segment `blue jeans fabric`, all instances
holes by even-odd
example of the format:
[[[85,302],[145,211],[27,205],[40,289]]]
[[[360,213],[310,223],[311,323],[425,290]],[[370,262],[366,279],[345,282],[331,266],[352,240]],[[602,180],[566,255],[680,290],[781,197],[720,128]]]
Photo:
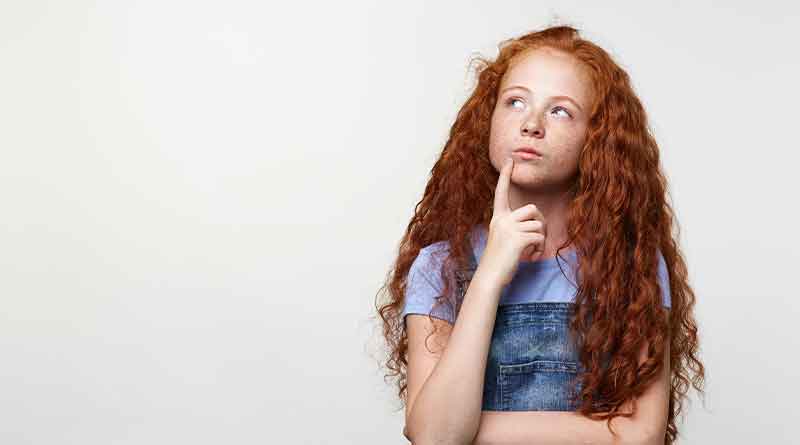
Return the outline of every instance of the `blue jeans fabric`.
[[[577,407],[576,403],[570,400],[570,396],[581,388],[578,378],[579,369],[578,350],[571,339],[568,327],[569,316],[574,305],[570,303],[537,303],[499,305],[491,341],[485,374],[482,409],[498,411],[574,411]]]
[[[583,370],[578,357],[579,351],[569,330],[568,324],[575,307],[574,303],[558,302],[531,302],[527,303],[498,305],[485,371],[482,410],[501,411],[575,411],[578,403],[571,401],[570,396],[580,391],[579,372]],[[457,302],[458,310],[477,265],[473,254],[469,267],[456,271],[456,283],[461,297]]]

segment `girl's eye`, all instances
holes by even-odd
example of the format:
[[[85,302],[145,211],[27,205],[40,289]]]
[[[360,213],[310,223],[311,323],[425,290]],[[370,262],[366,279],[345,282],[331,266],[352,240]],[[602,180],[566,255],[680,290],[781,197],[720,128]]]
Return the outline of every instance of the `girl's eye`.
[[[554,108],[553,107],[553,111],[560,110],[564,111],[565,114],[569,117],[571,117],[571,115],[567,110],[566,108],[559,106]],[[515,102],[519,102],[521,100],[517,98],[511,98],[506,101],[507,105],[511,105]]]
[[[558,106],[560,107],[556,107],[552,110],[563,110],[566,114],[567,116],[571,117],[571,114],[563,107],[562,107]]]
[[[511,98],[505,102],[509,105],[514,104],[512,103],[516,102],[521,100],[517,98]]]

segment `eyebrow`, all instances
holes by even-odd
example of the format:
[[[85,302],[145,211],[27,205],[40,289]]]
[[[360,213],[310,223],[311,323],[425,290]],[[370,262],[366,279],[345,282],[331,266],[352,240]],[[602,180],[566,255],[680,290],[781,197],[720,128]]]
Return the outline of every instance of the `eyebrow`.
[[[557,96],[553,96],[549,98],[553,99],[566,100],[570,102],[576,106],[580,111],[584,111],[580,106],[575,100],[568,96],[564,95],[559,95]],[[518,85],[513,85],[515,86],[510,86],[503,89],[500,93],[502,95],[507,91],[513,89],[522,89],[532,94],[531,90],[526,87]]]

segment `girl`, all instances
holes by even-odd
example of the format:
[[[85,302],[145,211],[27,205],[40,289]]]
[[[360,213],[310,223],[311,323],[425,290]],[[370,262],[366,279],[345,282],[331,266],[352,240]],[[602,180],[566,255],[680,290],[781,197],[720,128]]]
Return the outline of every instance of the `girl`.
[[[604,443],[671,444],[677,438],[676,416],[681,412],[689,384],[703,392],[704,367],[697,357],[698,333],[693,314],[695,299],[678,243],[672,238],[673,212],[666,199],[667,183],[660,166],[658,147],[648,128],[646,114],[625,73],[603,49],[580,37],[573,26],[555,26],[503,42],[496,60],[479,59],[478,84],[460,111],[403,238],[388,286],[390,299],[378,307],[390,352],[387,367],[398,376],[399,398],[405,402],[405,435],[416,444]]]

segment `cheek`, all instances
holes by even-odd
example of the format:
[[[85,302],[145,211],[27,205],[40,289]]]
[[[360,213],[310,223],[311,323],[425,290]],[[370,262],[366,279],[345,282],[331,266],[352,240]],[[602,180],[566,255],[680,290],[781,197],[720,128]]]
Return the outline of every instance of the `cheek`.
[[[580,141],[571,141],[563,146],[562,145],[561,151],[560,162],[565,166],[570,166],[576,164],[583,146],[580,145]]]
[[[492,160],[495,161],[499,159],[502,162],[501,156],[503,156],[504,147],[513,142],[513,137],[510,132],[511,131],[510,124],[507,119],[505,119],[495,114],[492,118],[490,125],[489,136],[489,153]]]
[[[494,115],[491,121],[490,132],[490,143],[495,146],[500,145],[500,146],[507,145],[515,141],[516,132],[519,130],[519,124],[514,119],[507,116],[499,115]]]
[[[578,159],[583,148],[584,143],[584,139],[583,135],[575,132],[565,132],[559,135],[558,141],[553,147],[553,151],[558,154],[554,159],[554,163],[557,164],[559,169],[572,169],[577,165]]]
[[[558,144],[563,152],[567,153],[578,152],[581,150],[585,140],[585,129],[574,128],[565,128],[556,135],[557,139],[559,142]]]

